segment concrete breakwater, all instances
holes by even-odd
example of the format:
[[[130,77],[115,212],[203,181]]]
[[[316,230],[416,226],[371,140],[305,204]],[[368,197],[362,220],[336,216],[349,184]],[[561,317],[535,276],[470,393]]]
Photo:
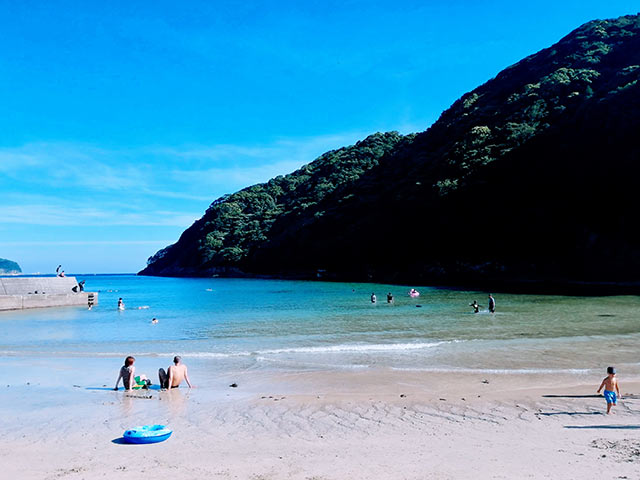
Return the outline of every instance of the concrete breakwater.
[[[94,292],[81,292],[75,277],[1,277],[0,282],[0,310],[16,310],[23,309],[68,306],[81,306],[98,305],[98,294]]]

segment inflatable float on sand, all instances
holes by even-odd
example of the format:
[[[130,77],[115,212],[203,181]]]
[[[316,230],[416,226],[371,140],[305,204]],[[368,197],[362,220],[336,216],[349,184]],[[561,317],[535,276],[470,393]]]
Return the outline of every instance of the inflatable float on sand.
[[[166,440],[171,436],[172,431],[164,425],[147,425],[145,426],[137,426],[124,432],[123,437],[128,443],[141,444],[158,443]]]

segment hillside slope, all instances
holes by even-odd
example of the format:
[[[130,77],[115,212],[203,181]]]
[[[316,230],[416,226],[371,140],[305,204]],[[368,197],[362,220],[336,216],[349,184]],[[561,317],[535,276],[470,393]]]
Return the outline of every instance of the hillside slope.
[[[17,274],[22,272],[20,266],[15,262],[4,258],[0,258],[0,274]]]
[[[258,274],[313,277],[319,268],[334,278],[398,281],[448,281],[459,282],[488,279],[521,280],[633,281],[638,278],[634,267],[640,258],[640,230],[635,219],[636,179],[640,171],[640,148],[636,139],[640,130],[640,17],[627,16],[612,20],[589,22],[566,36],[556,44],[518,62],[454,103],[428,131],[405,138],[390,133],[375,138],[394,138],[377,151],[378,155],[347,180],[327,189],[314,201],[296,200],[290,209],[287,204],[264,215],[250,204],[240,205],[231,197],[217,200],[199,222],[211,221],[211,209],[218,211],[215,221],[221,225],[237,225],[236,210],[253,212],[256,228],[242,231],[225,245],[231,227],[189,228],[178,243],[153,256],[143,274],[162,275]],[[317,186],[313,174],[305,178],[297,172],[301,183],[290,193],[298,199]],[[334,176],[350,167],[340,157],[332,166]],[[226,247],[236,254],[220,256]]]

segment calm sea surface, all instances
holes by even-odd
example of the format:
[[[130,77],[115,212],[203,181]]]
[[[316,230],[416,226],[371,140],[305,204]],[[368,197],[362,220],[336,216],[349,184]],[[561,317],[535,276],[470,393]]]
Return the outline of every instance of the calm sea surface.
[[[91,310],[75,307],[0,313],[0,357],[118,357],[130,354],[140,357],[170,357],[177,353],[192,361],[205,362],[218,371],[253,369],[272,371],[385,368],[435,371],[564,372],[585,373],[600,372],[610,363],[632,374],[640,374],[640,296],[584,297],[496,294],[497,313],[486,313],[486,293],[415,286],[422,294],[417,298],[408,297],[409,286],[242,279],[185,279],[100,275],[79,277],[86,280],[86,291],[98,291],[100,305]],[[475,299],[484,307],[475,315],[468,304]],[[123,297],[127,309],[119,312],[116,308],[118,298]],[[393,292],[395,304],[386,304],[386,292]],[[375,305],[368,300],[373,291],[379,299]],[[155,316],[159,323],[150,323]]]

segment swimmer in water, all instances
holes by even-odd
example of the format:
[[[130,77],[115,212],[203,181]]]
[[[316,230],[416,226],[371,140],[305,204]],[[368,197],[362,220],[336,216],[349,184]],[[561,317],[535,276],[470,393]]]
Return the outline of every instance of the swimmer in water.
[[[479,310],[480,306],[475,299],[473,302],[468,305],[470,306],[474,309],[474,313],[479,313]]]
[[[152,324],[157,324],[158,322],[157,318],[154,317],[151,321]]]

